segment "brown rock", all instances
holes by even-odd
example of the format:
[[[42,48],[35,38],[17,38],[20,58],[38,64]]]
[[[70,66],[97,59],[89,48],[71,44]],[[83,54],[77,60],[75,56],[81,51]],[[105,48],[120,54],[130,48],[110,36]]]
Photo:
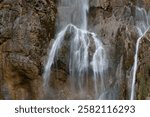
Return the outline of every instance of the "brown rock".
[[[55,19],[56,12],[55,1],[53,0],[24,0],[26,1],[18,0],[11,1],[9,0],[5,0],[0,3],[0,59],[0,76],[1,86],[1,90],[0,92],[4,92],[4,88],[3,87],[5,83],[5,89],[8,89],[4,93],[0,93],[1,98],[5,99],[9,96],[10,99],[41,99],[43,95],[42,92],[42,78],[43,66],[43,62],[42,58],[45,58],[47,51],[48,46],[51,39],[54,35]]]

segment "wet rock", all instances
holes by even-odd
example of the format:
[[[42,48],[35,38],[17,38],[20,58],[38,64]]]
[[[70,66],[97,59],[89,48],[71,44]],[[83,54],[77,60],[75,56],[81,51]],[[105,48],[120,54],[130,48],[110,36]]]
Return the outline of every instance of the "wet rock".
[[[113,0],[111,1],[107,0],[109,4],[110,5],[105,5],[108,7],[103,7],[102,4],[105,4],[100,0],[93,1],[91,0],[91,5],[89,17],[89,22],[90,26],[89,29],[95,32],[100,36],[103,41],[105,45],[105,49],[107,50],[109,59],[109,69],[110,79],[113,79],[114,83],[112,86],[116,86],[115,82],[116,83],[118,83],[119,88],[121,89],[117,91],[118,96],[117,99],[129,99],[130,97],[131,84],[132,74],[132,69],[134,60],[135,48],[136,40],[138,39],[137,32],[134,21],[136,0],[125,1],[127,0]],[[141,78],[141,82],[138,78],[137,83],[137,87],[141,87],[137,89],[137,98],[140,99],[146,99],[146,98],[149,94],[149,86],[150,88],[148,81],[147,82],[149,75],[149,68],[146,66],[149,66],[150,61],[149,60],[149,53],[150,51],[146,51],[149,49],[148,44],[149,46],[149,42],[145,38],[145,44],[144,42],[141,48],[142,51],[139,52],[139,56],[141,61],[145,63],[145,65],[139,64],[139,68],[138,73],[142,75],[140,75]],[[146,4],[145,9],[149,8],[147,2],[143,1],[142,0],[141,5],[143,8]],[[109,14],[108,16],[106,12],[106,10]],[[145,49],[143,46],[146,46]],[[140,56],[141,53],[141,58]]]
[[[149,29],[145,36],[143,38],[141,42],[141,44],[139,52],[139,65],[137,73],[137,81],[136,83],[137,87],[136,91],[137,99],[141,99],[143,100],[150,96],[150,58],[149,60],[150,56],[150,39],[149,41],[150,37],[149,39],[150,33],[150,29]]]

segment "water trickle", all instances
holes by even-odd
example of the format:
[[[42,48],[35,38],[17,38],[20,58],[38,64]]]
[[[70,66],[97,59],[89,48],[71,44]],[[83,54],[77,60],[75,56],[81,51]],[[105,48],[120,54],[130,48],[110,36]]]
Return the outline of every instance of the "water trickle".
[[[83,92],[87,92],[85,90],[86,88],[87,90],[85,81],[91,77],[93,81],[93,85],[94,99],[98,99],[101,94],[105,91],[104,78],[104,72],[107,68],[107,59],[105,50],[103,44],[99,38],[97,38],[96,34],[87,30],[87,15],[89,7],[88,4],[89,0],[60,0],[59,3],[59,12],[57,28],[61,29],[58,33],[53,44],[49,53],[48,60],[45,66],[45,71],[43,76],[44,78],[44,85],[47,90],[49,84],[48,84],[51,74],[51,68],[55,58],[58,56],[57,54],[60,49],[62,44],[65,40],[67,34],[71,35],[71,38],[69,38],[69,50],[69,60],[67,60],[67,61],[69,65],[69,76],[71,83],[70,83],[73,90],[82,95],[84,95]],[[90,48],[94,48],[91,51]]]
[[[135,16],[136,22],[136,26],[138,31],[139,37],[136,43],[136,49],[134,58],[133,73],[132,85],[131,90],[131,95],[130,99],[132,100],[135,99],[135,86],[136,76],[138,65],[138,57],[139,47],[141,40],[143,37],[147,32],[150,28],[150,26],[149,17],[150,17],[145,10],[145,9],[137,7],[136,8],[136,18]]]

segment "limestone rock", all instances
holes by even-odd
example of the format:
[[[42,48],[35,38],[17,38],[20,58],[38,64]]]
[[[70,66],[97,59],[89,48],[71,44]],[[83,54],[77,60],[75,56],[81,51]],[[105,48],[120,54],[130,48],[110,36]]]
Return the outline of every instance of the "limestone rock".
[[[54,37],[55,19],[56,11],[55,0],[4,0],[0,2],[0,67],[0,85],[1,89],[0,98],[3,99],[41,99],[43,95],[42,81],[43,66],[43,59],[46,55],[50,40]]]

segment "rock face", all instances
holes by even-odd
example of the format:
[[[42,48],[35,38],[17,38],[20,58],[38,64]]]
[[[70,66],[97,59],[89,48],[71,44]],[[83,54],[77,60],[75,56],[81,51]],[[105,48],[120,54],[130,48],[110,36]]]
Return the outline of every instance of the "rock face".
[[[144,36],[142,41],[141,44],[139,54],[139,67],[137,73],[137,84],[136,82],[137,86],[136,88],[137,92],[137,99],[145,99],[149,97],[150,97],[150,58],[149,60],[150,56],[150,28],[149,30],[145,36]]]
[[[108,50],[109,59],[110,63],[109,64],[111,77],[115,78],[116,80],[115,82],[117,87],[120,87],[119,91],[119,95],[118,99],[129,99],[130,97],[130,93],[132,74],[132,68],[133,66],[136,42],[138,38],[137,35],[137,30],[135,26],[135,7],[138,1],[134,0],[91,0],[91,7],[89,17],[89,24],[92,24],[90,28],[96,32],[102,38],[105,45]],[[137,73],[136,89],[137,95],[136,94],[137,99],[146,99],[147,96],[149,96],[150,80],[149,67],[150,63],[149,54],[150,56],[150,51],[147,50],[150,49],[148,38],[149,33],[147,33],[147,39],[143,39],[142,47],[141,45],[139,54],[140,62],[138,63],[139,67]],[[142,7],[146,9],[150,8],[150,1],[148,0],[141,0],[140,5]]]
[[[1,0],[0,3],[0,88],[1,86],[0,95],[0,99],[41,99],[43,94],[42,93],[42,81],[43,63],[43,59],[46,55],[48,46],[51,39],[54,35],[55,19],[56,9],[54,0],[31,0],[33,1],[27,0]]]
[[[46,57],[49,44],[54,36],[55,32],[54,30],[55,26],[56,4],[55,0],[10,0],[2,0],[0,3],[0,88],[0,99],[39,99],[43,98],[42,77],[43,71],[44,61]],[[131,71],[133,66],[135,50],[135,46],[137,38],[138,38],[134,20],[136,0],[90,0],[90,11],[88,15],[89,23],[89,31],[95,32],[102,40],[105,46],[105,48],[108,54],[109,61],[109,65],[108,72],[110,80],[114,79],[110,84],[110,88],[113,90],[117,90],[118,96],[114,99],[129,99],[130,90],[131,86],[130,87],[132,76]],[[137,99],[146,99],[146,97],[150,96],[150,42],[146,39],[150,39],[150,30],[144,37],[141,44],[139,54],[139,65],[137,73],[136,88],[137,96],[136,94]],[[46,97],[46,99],[72,99],[73,96],[75,100],[77,95],[69,93],[69,82],[68,78],[69,74],[67,68],[66,70],[67,63],[60,61],[56,61],[53,67],[52,77],[50,83],[51,90],[49,88],[50,96]],[[141,0],[141,6],[146,9],[150,8],[150,0]],[[64,54],[67,49],[62,49],[59,53],[63,60]]]

